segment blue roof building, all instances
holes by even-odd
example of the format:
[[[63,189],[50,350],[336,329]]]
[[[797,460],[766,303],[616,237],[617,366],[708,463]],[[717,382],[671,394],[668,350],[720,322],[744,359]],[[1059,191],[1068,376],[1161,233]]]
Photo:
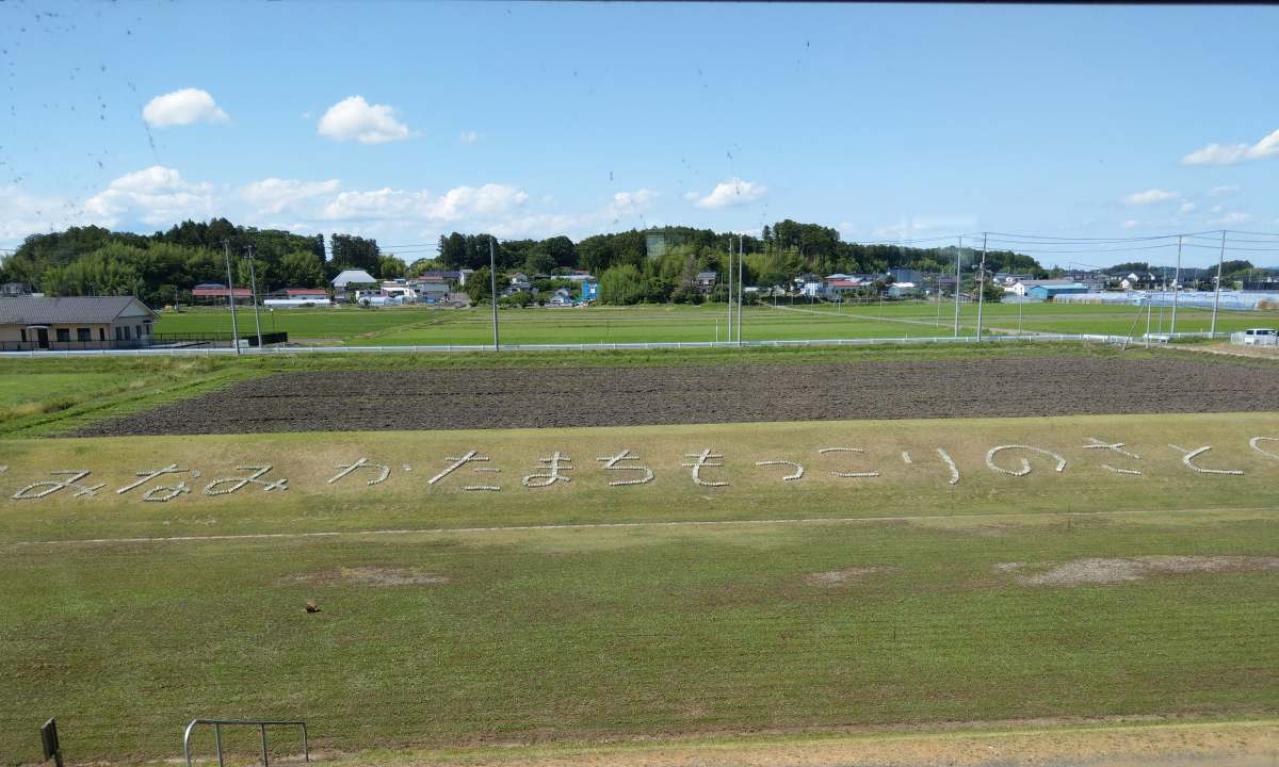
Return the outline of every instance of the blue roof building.
[[[1058,295],[1071,294],[1083,294],[1089,292],[1089,287],[1080,283],[1064,283],[1066,284],[1038,285],[1033,287],[1028,291],[1028,295],[1035,299],[1048,301]]]

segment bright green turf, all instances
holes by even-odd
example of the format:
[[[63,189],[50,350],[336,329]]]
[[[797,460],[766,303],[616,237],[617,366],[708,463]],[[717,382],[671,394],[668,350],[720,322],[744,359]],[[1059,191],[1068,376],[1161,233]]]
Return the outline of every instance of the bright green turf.
[[[0,479],[6,497],[44,470],[84,465],[110,484],[98,498],[0,502],[0,743],[4,764],[37,761],[37,724],[55,713],[77,761],[175,757],[184,721],[196,716],[305,717],[318,747],[347,751],[378,746],[576,740],[671,734],[1080,716],[1265,717],[1279,709],[1279,581],[1272,570],[1158,575],[1133,582],[1068,588],[1024,585],[994,565],[1019,561],[1028,573],[1087,557],[1279,555],[1273,488],[1279,463],[1247,448],[1248,436],[1279,436],[1279,415],[1251,414],[920,422],[735,425],[709,427],[0,442],[10,468]],[[151,504],[110,492],[137,469],[173,460],[207,471],[199,483],[252,460],[273,462],[292,490]],[[881,522],[431,531],[424,528],[594,521],[776,519],[900,516]],[[431,467],[468,446],[492,451],[503,493],[463,493],[453,479],[428,490]],[[357,530],[386,526],[419,530],[391,535],[87,544],[29,541],[129,535],[202,536],[259,531]],[[1071,463],[1061,475],[1041,463],[1024,479],[984,469],[985,449],[1016,441],[1059,449]],[[659,472],[654,485],[610,489],[593,456],[630,446]],[[573,483],[542,491],[522,489],[516,479],[553,448],[576,457]],[[1085,435],[1120,440],[1143,456],[1141,478],[1103,472],[1100,453],[1079,449]],[[724,451],[726,488],[694,488],[681,454],[713,445]],[[325,484],[334,466],[362,454],[396,468],[385,485]],[[867,448],[860,464],[883,471],[877,479],[832,478],[833,459],[812,454],[827,443]],[[1244,468],[1242,478],[1194,474],[1167,444],[1215,445],[1204,465]],[[356,580],[361,567],[441,576],[446,582],[397,586]],[[782,483],[779,467],[753,467],[765,458],[803,458],[810,473],[798,483]],[[959,486],[948,486],[932,446],[951,448],[963,473]],[[850,568],[875,568],[829,586],[811,576]],[[322,613],[304,614],[307,599],[319,601]],[[250,753],[254,743],[243,736],[231,745]]]
[[[506,309],[500,313],[503,342],[514,344],[669,342],[726,340],[726,309],[721,303],[696,306],[593,307],[586,309]],[[480,345],[492,342],[491,315],[484,307],[468,310],[434,309],[423,307],[376,309],[345,308],[324,310],[296,309],[275,311],[274,327],[289,332],[291,340],[366,345]],[[954,306],[919,301],[841,306],[799,303],[792,306],[747,308],[741,321],[744,340],[773,340],[940,336],[953,335]],[[988,331],[1004,334],[1022,332],[1083,333],[1139,336],[1145,333],[1145,313],[1126,306],[1031,304],[993,304],[983,307],[983,325]],[[214,309],[162,315],[156,332],[230,332],[230,318],[226,310]],[[1218,331],[1279,324],[1279,312],[1220,312]],[[1208,331],[1210,311],[1182,308],[1178,314],[1178,332]],[[975,331],[978,307],[967,303],[961,307],[961,332],[967,336]],[[1171,326],[1171,310],[1164,310],[1162,327],[1159,310],[1153,311],[1151,332],[1167,332]],[[241,332],[247,331],[250,313],[241,313]],[[273,326],[264,314],[264,331]]]

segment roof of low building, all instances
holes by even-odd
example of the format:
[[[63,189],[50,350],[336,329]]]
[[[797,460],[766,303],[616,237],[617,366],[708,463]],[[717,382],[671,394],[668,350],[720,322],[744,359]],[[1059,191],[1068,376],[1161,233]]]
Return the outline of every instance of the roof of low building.
[[[336,287],[344,287],[350,284],[378,284],[379,280],[371,276],[367,271],[359,269],[342,270],[332,281],[332,285]]]
[[[195,286],[192,290],[193,297],[225,297],[229,294],[227,288],[220,284],[204,284]],[[233,288],[231,293],[234,297],[241,298],[248,298],[252,296],[252,291],[248,288]]]
[[[6,299],[0,303],[0,324],[9,325],[17,324],[27,325],[86,323],[110,323],[130,309],[138,309],[150,316],[155,316],[152,311],[133,296],[72,297],[42,297],[25,296]]]
[[[716,271],[704,271],[697,274],[696,277],[697,280],[704,280],[717,279],[718,275]]]

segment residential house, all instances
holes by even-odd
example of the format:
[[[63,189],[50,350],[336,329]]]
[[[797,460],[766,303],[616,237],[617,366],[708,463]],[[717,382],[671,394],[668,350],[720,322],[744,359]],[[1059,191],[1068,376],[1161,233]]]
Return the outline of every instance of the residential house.
[[[233,288],[229,291],[223,283],[202,283],[195,286],[192,290],[192,302],[196,304],[215,305],[224,305],[228,304],[228,298],[238,304],[253,304],[253,295],[250,288]]]
[[[695,284],[700,293],[707,294],[713,291],[718,281],[718,273],[714,271],[704,271],[698,273],[695,277]]]
[[[76,297],[47,297],[23,296],[0,301],[0,350],[33,350],[38,349],[61,350],[127,348],[150,345],[155,313],[133,296]]]
[[[375,290],[380,287],[380,282],[366,271],[359,269],[349,269],[341,272],[333,279],[331,283],[336,295],[349,299],[352,294],[362,291]]]
[[[888,297],[898,299],[916,297],[920,295],[922,291],[915,282],[906,281],[902,282],[895,282],[886,287],[885,293]]]

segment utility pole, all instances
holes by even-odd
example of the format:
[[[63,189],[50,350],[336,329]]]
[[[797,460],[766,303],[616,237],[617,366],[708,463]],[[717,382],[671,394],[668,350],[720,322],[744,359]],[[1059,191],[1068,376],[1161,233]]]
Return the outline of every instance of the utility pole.
[[[234,290],[230,257],[229,256],[229,241],[224,239],[224,253],[227,275],[227,282],[228,300],[231,313],[232,329],[232,341],[237,357],[241,352],[239,342],[238,328],[234,297]]]
[[[1216,332],[1218,311],[1221,288],[1222,271],[1226,241],[1226,230],[1222,230],[1222,239],[1218,265],[1210,329],[1210,338],[1214,336]]]
[[[1171,324],[1169,338],[1170,341],[1175,339],[1177,313],[1179,300],[1180,284],[1180,277],[1182,254],[1182,235],[1178,235],[1177,263],[1173,287],[1173,301],[1171,315]]]
[[[727,292],[727,341],[731,343],[733,338],[733,282],[732,278],[733,260],[732,235],[728,234],[727,260],[727,267],[725,272]]]
[[[250,264],[251,280],[251,294],[253,305],[258,350],[263,350],[263,342],[261,330],[260,316],[256,290],[256,284],[255,269],[253,253],[253,248],[251,245],[246,247],[247,256],[246,257]]]
[[[978,291],[979,295],[976,337],[980,343],[982,336],[982,328],[984,297],[985,266],[987,251],[987,234],[983,233],[982,257],[979,269],[978,282]]]
[[[739,235],[739,246],[737,279],[738,293],[737,316],[737,342],[740,347],[742,341],[741,333],[742,317],[742,311],[744,288],[743,272],[744,252],[744,236]]]
[[[495,352],[500,351],[499,325],[498,314],[498,297],[496,289],[496,269],[494,237],[490,234],[489,238],[490,260],[490,280],[492,311],[493,333],[493,343]]]
[[[961,267],[963,243],[963,236],[958,237],[958,248],[956,252],[956,282],[954,290],[955,296],[954,329],[954,337],[958,339],[960,332],[960,296],[961,274]]]

